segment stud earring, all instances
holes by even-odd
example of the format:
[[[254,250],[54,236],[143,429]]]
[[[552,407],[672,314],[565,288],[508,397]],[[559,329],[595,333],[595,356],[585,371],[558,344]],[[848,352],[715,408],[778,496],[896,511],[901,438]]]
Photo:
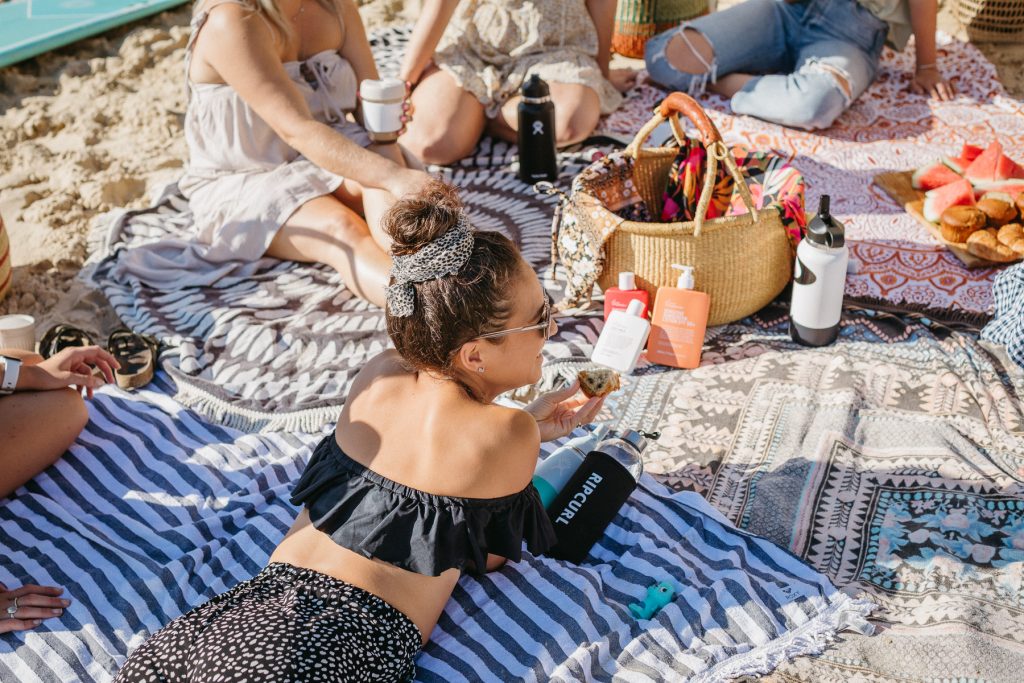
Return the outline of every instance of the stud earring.
[[[482,366],[481,366],[477,368],[478,373],[483,373],[485,370],[486,369]]]

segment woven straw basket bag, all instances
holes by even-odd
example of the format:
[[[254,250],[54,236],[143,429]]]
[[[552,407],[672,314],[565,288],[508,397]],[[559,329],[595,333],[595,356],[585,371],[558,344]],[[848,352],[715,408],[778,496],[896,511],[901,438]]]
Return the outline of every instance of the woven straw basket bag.
[[[0,301],[6,296],[11,287],[12,275],[12,269],[9,238],[3,222],[2,216],[0,216]]]
[[[614,52],[628,57],[643,58],[646,40],[664,31],[679,25],[683,21],[706,14],[714,8],[714,0],[618,0],[611,46]]]
[[[773,300],[787,285],[793,270],[791,243],[777,210],[756,210],[744,179],[715,126],[697,102],[685,94],[676,92],[663,101],[654,117],[639,131],[625,153],[634,159],[633,179],[639,193],[654,215],[660,215],[669,171],[677,152],[675,147],[646,148],[642,146],[654,129],[665,120],[670,120],[677,139],[682,140],[684,133],[678,117],[683,114],[695,124],[708,154],[704,184],[694,221],[666,223],[621,222],[605,243],[605,264],[598,281],[603,290],[616,284],[619,271],[635,272],[637,285],[654,296],[660,286],[675,286],[678,274],[671,268],[672,264],[693,265],[696,289],[710,295],[709,326],[728,323],[752,314]],[[705,220],[719,163],[723,163],[733,177],[749,213]]]
[[[973,41],[1008,42],[1019,43],[1024,42],[1024,0],[954,0],[953,13],[965,28],[969,38]]]

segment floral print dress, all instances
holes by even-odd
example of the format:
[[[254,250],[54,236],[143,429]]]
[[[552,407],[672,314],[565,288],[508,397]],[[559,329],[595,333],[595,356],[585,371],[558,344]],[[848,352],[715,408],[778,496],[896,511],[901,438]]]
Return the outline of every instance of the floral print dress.
[[[442,37],[434,57],[435,64],[452,76],[460,87],[474,95],[484,106],[488,117],[493,118],[508,100],[518,94],[529,73],[537,73],[544,81],[588,86],[598,94],[602,114],[610,113],[620,106],[623,97],[602,74],[596,60],[598,48],[597,32],[584,0],[463,0]]]

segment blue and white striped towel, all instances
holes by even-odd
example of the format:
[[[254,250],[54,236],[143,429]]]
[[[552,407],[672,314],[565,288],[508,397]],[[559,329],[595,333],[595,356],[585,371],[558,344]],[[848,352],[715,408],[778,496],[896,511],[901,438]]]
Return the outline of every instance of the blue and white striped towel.
[[[174,617],[259,571],[295,516],[287,496],[321,434],[248,434],[208,424],[169,397],[173,391],[162,373],[148,389],[131,394],[105,387],[90,404],[91,422],[69,454],[0,505],[0,581],[12,586],[27,581],[65,586],[74,602],[61,619],[46,621],[39,629],[0,638],[0,681],[110,680],[131,649]],[[462,578],[417,666],[421,681],[606,681],[724,680],[739,675],[766,672],[786,658],[820,651],[839,629],[850,627],[867,632],[870,604],[839,593],[825,578],[773,544],[736,530],[696,494],[674,493],[647,477],[583,566],[530,556],[482,578]],[[632,619],[626,605],[641,600],[648,585],[664,580],[676,582],[679,597],[648,622]]]

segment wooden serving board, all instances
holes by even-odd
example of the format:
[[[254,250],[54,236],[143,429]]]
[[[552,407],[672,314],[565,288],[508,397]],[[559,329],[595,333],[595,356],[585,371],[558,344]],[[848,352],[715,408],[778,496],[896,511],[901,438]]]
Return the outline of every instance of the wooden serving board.
[[[932,235],[944,245],[968,268],[984,268],[1008,265],[1004,262],[995,262],[975,256],[968,251],[964,243],[950,242],[943,238],[939,226],[924,218],[922,211],[924,194],[913,188],[911,183],[912,171],[903,172],[887,172],[874,176],[873,182],[895,201],[901,205],[912,216],[928,229]]]

